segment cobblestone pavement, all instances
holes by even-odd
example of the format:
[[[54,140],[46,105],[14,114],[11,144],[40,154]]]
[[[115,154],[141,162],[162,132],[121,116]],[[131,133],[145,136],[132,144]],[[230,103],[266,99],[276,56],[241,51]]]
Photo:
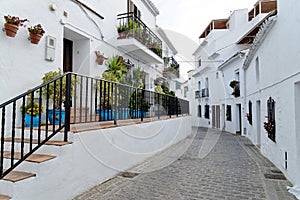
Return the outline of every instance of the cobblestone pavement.
[[[221,132],[217,130],[198,128],[197,133],[173,146],[143,163],[128,171],[134,172],[138,172],[134,178],[124,177],[120,175],[104,183],[99,185],[73,199],[76,200],[97,200],[108,199],[112,200],[125,199],[136,200],[153,199],[172,199],[177,200],[185,199],[230,200],[257,199],[286,200],[295,198],[287,192],[286,187],[291,185],[287,180],[272,179],[275,177],[284,178],[282,174],[265,158],[261,155],[258,150],[247,138],[239,136],[235,136],[229,133]],[[265,178],[265,174],[269,175],[269,178]]]

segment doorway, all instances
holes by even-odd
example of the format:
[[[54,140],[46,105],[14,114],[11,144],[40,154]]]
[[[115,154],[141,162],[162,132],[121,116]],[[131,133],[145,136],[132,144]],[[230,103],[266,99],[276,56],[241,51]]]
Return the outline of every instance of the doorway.
[[[236,104],[236,132],[237,134],[241,134],[241,119],[242,113],[240,112],[242,112],[241,108],[241,104]]]
[[[260,149],[261,141],[261,103],[262,102],[258,101],[256,103],[256,119],[257,131],[256,129],[257,133],[257,145]]]
[[[73,70],[73,41],[69,40],[65,38],[63,40],[63,72],[72,72]]]
[[[216,128],[220,129],[220,107],[218,104],[216,107]]]
[[[212,127],[215,128],[221,129],[220,128],[220,123],[221,125],[220,120],[220,115],[221,117],[220,111],[220,107],[219,105],[216,105],[212,106]]]
[[[216,124],[215,115],[216,117],[215,112],[215,107],[213,104],[212,109],[212,128],[216,128]]]

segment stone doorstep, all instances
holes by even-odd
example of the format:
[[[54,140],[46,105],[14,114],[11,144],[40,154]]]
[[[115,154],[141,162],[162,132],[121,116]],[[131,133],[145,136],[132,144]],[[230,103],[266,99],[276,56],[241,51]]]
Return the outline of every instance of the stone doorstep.
[[[0,200],[10,200],[12,198],[10,197],[5,195],[1,195],[0,193]]]
[[[42,154],[34,154],[30,155],[28,158],[27,157],[25,161],[31,162],[38,163],[46,162],[47,161],[55,158],[55,156]],[[21,159],[21,152],[15,152],[14,155],[14,159],[19,160]],[[4,158],[9,159],[11,158],[11,152],[7,151],[4,151]]]
[[[70,144],[72,144],[72,142],[67,142],[61,141],[51,140],[49,141],[48,141],[44,144],[49,145],[58,146],[62,146]],[[6,142],[12,142],[12,138],[10,137],[6,138],[3,140]],[[22,141],[22,139],[20,138],[15,138],[15,143],[21,143]],[[24,143],[30,143],[30,139],[26,138],[24,139]],[[38,140],[37,139],[33,139],[32,142],[34,144],[38,144]]]
[[[7,181],[14,182],[14,183],[28,178],[34,177],[37,175],[35,174],[26,172],[18,171],[12,171],[4,177],[3,180]]]

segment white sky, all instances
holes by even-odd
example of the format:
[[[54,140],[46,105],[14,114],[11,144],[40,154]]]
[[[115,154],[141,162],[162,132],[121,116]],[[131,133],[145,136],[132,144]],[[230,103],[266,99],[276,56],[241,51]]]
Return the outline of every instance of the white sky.
[[[252,9],[254,4],[259,0],[151,0],[156,5],[160,12],[160,14],[157,18],[157,24],[163,28],[181,33],[185,35],[194,41],[198,42],[198,37],[205,29],[212,19],[217,19],[228,18],[231,11],[245,8]]]

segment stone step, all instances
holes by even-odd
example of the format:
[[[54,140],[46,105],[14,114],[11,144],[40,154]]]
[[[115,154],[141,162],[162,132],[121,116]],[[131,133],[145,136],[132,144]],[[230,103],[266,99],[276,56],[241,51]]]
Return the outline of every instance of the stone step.
[[[51,140],[49,141],[48,141],[44,144],[49,145],[58,146],[62,146],[70,144],[72,144],[72,142],[67,142],[55,140]],[[3,140],[6,142],[12,142],[12,138],[10,137],[6,138]],[[22,139],[20,138],[15,138],[15,143],[21,143],[22,141]],[[24,139],[24,143],[30,143],[30,139],[26,138]],[[37,139],[33,139],[32,142],[34,144],[38,144],[38,140]]]
[[[33,154],[31,155],[27,158],[26,159],[27,162],[41,163],[55,158],[55,156],[42,154]],[[21,158],[21,152],[15,152],[14,155],[14,159],[16,160],[20,160]],[[11,158],[11,152],[7,151],[5,151],[4,154],[4,158],[9,159]]]
[[[10,200],[12,198],[10,197],[5,195],[1,195],[0,193],[0,200]]]
[[[37,175],[35,174],[26,172],[18,171],[12,171],[4,177],[3,180],[13,182],[13,183],[29,178],[34,177]]]

